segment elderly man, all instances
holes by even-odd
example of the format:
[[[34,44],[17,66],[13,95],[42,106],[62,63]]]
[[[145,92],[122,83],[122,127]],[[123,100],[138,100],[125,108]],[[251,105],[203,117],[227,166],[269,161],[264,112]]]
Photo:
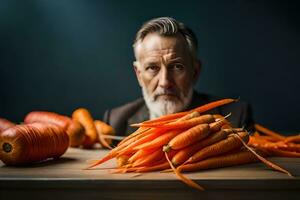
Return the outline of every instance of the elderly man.
[[[197,40],[193,32],[183,24],[172,18],[166,17],[149,20],[144,24],[138,32],[133,45],[136,61],[133,62],[135,72],[144,97],[111,110],[107,110],[104,115],[104,121],[114,127],[118,135],[127,135],[135,131],[129,124],[140,122],[158,117],[162,115],[168,114],[191,109],[221,98],[205,94],[200,94],[192,89],[199,76],[201,68],[201,64],[197,57]],[[224,115],[231,113],[229,120],[234,127],[245,127],[250,131],[253,126],[250,109],[248,104],[240,101],[212,110],[208,113],[216,113]]]

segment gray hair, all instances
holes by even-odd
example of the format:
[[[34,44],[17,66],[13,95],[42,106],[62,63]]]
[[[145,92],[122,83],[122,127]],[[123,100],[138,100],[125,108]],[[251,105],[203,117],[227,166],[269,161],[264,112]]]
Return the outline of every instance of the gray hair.
[[[145,38],[147,34],[152,33],[157,33],[163,36],[172,36],[177,34],[178,33],[182,34],[182,35],[187,43],[189,51],[191,52],[193,58],[196,59],[197,57],[198,44],[197,39],[193,31],[182,23],[177,21],[174,19],[170,17],[161,17],[159,18],[155,18],[143,24],[143,25],[137,33],[136,36],[135,40],[133,44],[134,51],[136,57],[136,53],[135,51],[136,45],[140,42]]]

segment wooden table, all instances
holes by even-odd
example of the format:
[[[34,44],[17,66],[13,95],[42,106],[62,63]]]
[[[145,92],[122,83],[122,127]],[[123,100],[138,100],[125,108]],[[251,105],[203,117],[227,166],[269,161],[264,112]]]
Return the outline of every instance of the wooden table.
[[[173,173],[162,173],[156,172],[143,174],[139,176],[133,176],[136,174],[112,174],[107,170],[101,170],[98,168],[112,167],[115,165],[114,160],[106,163],[94,170],[81,170],[88,165],[87,160],[96,159],[104,155],[109,151],[99,150],[85,150],[70,148],[67,152],[61,159],[24,167],[8,167],[0,163],[0,200],[21,198],[30,199],[49,199],[53,200],[64,199],[86,199],[90,200],[95,199],[197,199],[254,199],[276,199],[291,198],[298,199],[300,194],[300,158],[272,158],[270,159],[290,171],[296,177],[293,178],[281,173],[270,170],[264,165],[260,163],[250,164],[246,165],[186,174],[188,176],[206,188],[206,192],[200,192],[190,188],[177,179]]]

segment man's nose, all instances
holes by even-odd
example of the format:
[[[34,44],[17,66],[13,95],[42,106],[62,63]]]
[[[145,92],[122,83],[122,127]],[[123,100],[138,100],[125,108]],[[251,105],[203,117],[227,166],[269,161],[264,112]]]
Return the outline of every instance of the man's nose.
[[[167,69],[163,69],[162,71],[161,69],[159,80],[159,86],[166,89],[171,88],[173,84],[172,76],[171,75],[168,71]]]

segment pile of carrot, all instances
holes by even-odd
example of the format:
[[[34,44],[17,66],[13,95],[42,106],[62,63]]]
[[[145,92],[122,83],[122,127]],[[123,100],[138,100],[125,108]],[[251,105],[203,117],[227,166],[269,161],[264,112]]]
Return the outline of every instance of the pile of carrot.
[[[58,158],[65,153],[69,146],[74,147],[93,148],[94,145],[101,144],[102,147],[109,148],[114,134],[114,129],[110,126],[99,120],[94,120],[88,110],[83,108],[79,108],[74,111],[71,117],[58,114],[53,112],[41,111],[34,111],[27,114],[22,124],[18,125],[4,118],[0,118],[0,158],[6,165],[20,165],[43,161],[52,158]]]
[[[27,114],[24,121],[26,123],[40,122],[45,123],[52,123],[64,129],[67,133],[70,139],[70,146],[74,147],[93,148],[95,144],[100,144],[102,147],[111,149],[111,145],[112,141],[109,137],[115,135],[115,132],[113,128],[105,123],[99,120],[94,120],[91,114],[87,109],[83,108],[78,108],[73,112],[71,117],[66,116],[58,114],[53,112],[41,111],[34,111]]]
[[[165,171],[172,169],[175,173],[183,182],[196,189],[203,190],[201,186],[184,176],[181,172],[192,171],[230,166],[260,161],[262,161],[270,167],[290,175],[290,173],[261,156],[267,156],[268,152],[263,151],[250,148],[247,144],[249,140],[249,134],[244,130],[240,128],[233,128],[224,116],[218,115],[203,114],[205,111],[236,101],[233,99],[223,99],[196,108],[190,111],[177,113],[163,116],[157,119],[147,121],[137,124],[132,125],[140,128],[123,140],[104,157],[92,164],[87,169],[92,168],[109,160],[115,158],[117,159],[117,166],[112,172],[117,173],[135,172],[139,173],[164,170]]]
[[[256,130],[253,135],[250,136],[249,146],[252,146],[258,149],[265,151],[274,156],[287,157],[300,157],[300,134],[291,136],[285,136],[281,134],[267,128],[259,124],[255,124],[255,128]]]

